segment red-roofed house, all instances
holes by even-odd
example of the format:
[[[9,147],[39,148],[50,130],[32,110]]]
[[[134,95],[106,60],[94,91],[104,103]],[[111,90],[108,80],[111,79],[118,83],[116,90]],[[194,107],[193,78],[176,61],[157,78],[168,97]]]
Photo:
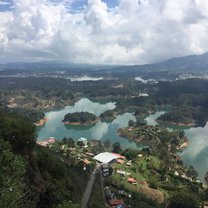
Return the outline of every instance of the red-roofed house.
[[[133,178],[128,178],[128,182],[134,184],[132,183],[137,183],[137,180]]]
[[[94,154],[90,152],[85,152],[86,155],[92,157],[94,156]]]
[[[56,142],[55,141],[55,138],[54,137],[50,137],[46,140],[45,141],[45,142],[52,143]]]
[[[120,164],[123,164],[124,162],[125,161],[121,159],[117,159],[116,162]]]
[[[111,153],[121,159],[126,159],[126,157],[116,153]]]
[[[121,206],[125,207],[123,206],[125,205],[123,200],[121,199],[109,199],[108,201],[109,205],[113,208],[115,208],[119,206],[123,207]]]
[[[89,160],[85,159],[81,160],[83,161],[83,163],[87,165],[91,163]]]

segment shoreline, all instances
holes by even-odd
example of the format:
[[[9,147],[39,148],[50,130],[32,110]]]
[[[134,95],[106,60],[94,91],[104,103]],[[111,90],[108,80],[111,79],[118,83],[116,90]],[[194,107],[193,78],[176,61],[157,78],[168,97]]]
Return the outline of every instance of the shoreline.
[[[142,142],[143,140],[143,138],[137,138],[133,136],[128,136],[130,135],[125,134],[123,128],[119,128],[118,130],[117,128],[117,132],[120,137],[131,140],[135,142]]]
[[[34,125],[38,127],[39,126],[43,126],[49,119],[46,117],[44,117],[44,118],[34,123]]]
[[[129,135],[128,132],[127,134],[123,128],[119,128],[117,131],[118,135],[123,138],[131,140],[137,143],[142,143],[144,140],[144,138],[138,137],[133,135]],[[188,138],[186,136],[185,139],[182,143],[177,146],[177,149],[182,151],[190,145],[190,142]],[[128,130],[128,131],[132,131],[130,127]],[[145,144],[149,145],[148,143]]]
[[[163,121],[159,119],[156,119],[156,121],[157,121],[164,124],[177,126],[180,127],[196,127],[197,125],[195,121],[189,122],[181,122],[167,121]]]
[[[61,121],[65,124],[63,125],[87,125],[85,126],[89,125],[93,125],[97,123],[100,119],[98,117],[95,121],[83,123],[79,122],[75,122]]]

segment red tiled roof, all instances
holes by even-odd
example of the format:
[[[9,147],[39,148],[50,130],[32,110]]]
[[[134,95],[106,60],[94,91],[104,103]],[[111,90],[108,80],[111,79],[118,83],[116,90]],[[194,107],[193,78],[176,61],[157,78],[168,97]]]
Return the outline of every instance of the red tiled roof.
[[[116,156],[117,156],[122,159],[125,159],[126,157],[116,153],[111,153]]]
[[[83,159],[85,160],[81,160],[87,165],[90,164],[90,161],[86,160],[88,159]]]
[[[128,178],[128,182],[133,183],[137,182],[137,180],[133,178]]]
[[[94,156],[94,154],[90,152],[86,152],[85,154],[89,156]]]
[[[55,138],[48,138],[47,140],[41,141],[37,141],[36,143],[42,146],[46,146],[50,144],[55,142]]]
[[[124,160],[118,159],[117,160],[116,159],[117,163],[123,164],[124,162]]]
[[[108,201],[110,205],[111,206],[124,205],[124,201],[121,199],[109,199]]]
[[[43,141],[41,142],[36,142],[38,145],[43,146],[47,146],[49,144],[47,142]]]
[[[49,139],[45,140],[45,142],[52,143],[56,142],[55,141],[55,138],[47,138]]]

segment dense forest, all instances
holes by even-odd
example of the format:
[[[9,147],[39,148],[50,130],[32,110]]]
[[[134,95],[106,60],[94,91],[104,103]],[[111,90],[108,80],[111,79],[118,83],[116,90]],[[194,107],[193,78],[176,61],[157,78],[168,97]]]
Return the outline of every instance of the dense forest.
[[[132,77],[128,77],[124,79],[121,75],[110,79],[105,79],[95,82],[91,81],[77,82],[71,82],[70,80],[58,78],[37,78],[33,77],[19,78],[0,78],[0,100],[3,106],[8,106],[11,111],[19,111],[20,115],[25,115],[34,122],[44,117],[43,112],[46,111],[64,107],[68,105],[72,105],[78,100],[83,97],[86,97],[94,101],[106,101],[116,102],[116,106],[115,113],[120,114],[124,112],[136,112],[136,115],[145,115],[155,111],[159,108],[168,108],[167,114],[162,116],[159,120],[167,122],[182,122],[186,123],[193,122],[197,125],[204,126],[208,118],[208,113],[207,109],[208,105],[208,81],[200,79],[192,79],[173,81],[160,81],[157,83],[144,83],[137,81]],[[146,93],[150,96],[141,96],[141,93]],[[104,114],[100,117],[106,117]],[[113,112],[107,112],[108,114]]]
[[[168,109],[168,111],[158,119],[167,122],[182,122],[186,123],[193,122],[196,124],[194,125],[204,126],[208,119],[208,110],[207,112],[208,104],[208,81],[199,79],[189,79],[187,80],[171,82],[160,82],[153,86],[148,86],[149,90],[152,89],[151,96],[145,97],[132,97],[128,99],[117,99],[117,105],[116,110],[120,112],[123,108],[127,111],[132,108],[136,115],[148,114],[149,112],[153,112],[159,109]]]
[[[22,108],[11,108],[5,107],[5,109],[4,110],[9,113],[15,114],[17,115],[25,118],[31,122],[34,123],[42,119],[45,115],[45,113],[43,111],[39,110],[28,109]]]

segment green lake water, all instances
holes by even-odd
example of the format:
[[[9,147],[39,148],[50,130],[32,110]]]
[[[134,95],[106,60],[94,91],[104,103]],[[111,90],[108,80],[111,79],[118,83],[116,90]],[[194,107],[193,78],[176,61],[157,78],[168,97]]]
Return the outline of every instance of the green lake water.
[[[75,105],[66,107],[63,109],[46,113],[46,117],[50,120],[43,126],[38,129],[38,140],[44,140],[50,137],[54,137],[60,140],[66,137],[71,137],[75,139],[79,139],[80,137],[84,137],[90,140],[90,139],[103,140],[110,139],[112,143],[116,142],[120,142],[122,147],[130,147],[134,148],[138,147],[142,147],[143,145],[139,145],[132,141],[121,137],[117,133],[117,129],[127,126],[130,119],[135,121],[135,117],[131,114],[127,113],[118,116],[115,120],[110,123],[100,121],[96,124],[91,126],[78,125],[78,126],[69,125],[65,125],[61,122],[63,119],[65,114],[75,112],[86,111],[94,114],[98,116],[105,111],[114,109],[116,107],[116,103],[110,102],[103,104],[93,102],[86,98],[82,98],[82,99],[75,103]],[[180,155],[183,160],[185,165],[189,166],[191,165],[197,170],[199,174],[199,178],[203,180],[204,176],[208,170],[208,124],[204,127],[197,127],[185,129],[185,133],[189,140],[190,144]],[[159,111],[154,114],[149,115],[146,119],[148,125],[156,125],[157,123],[156,119],[161,115],[165,113],[164,111]]]
[[[115,103],[110,102],[105,104],[95,103],[86,98],[83,98],[77,102],[76,102],[74,106],[69,106],[57,111],[53,111],[46,113],[46,117],[50,120],[43,126],[38,129],[38,140],[44,140],[50,137],[54,137],[59,140],[61,140],[65,137],[71,137],[75,139],[79,139],[80,137],[84,137],[90,140],[91,139],[102,140],[111,139],[112,143],[116,142],[120,142],[121,146],[126,147],[130,147],[134,148],[139,146],[132,141],[121,137],[117,134],[117,129],[127,126],[129,120],[135,120],[135,118],[132,114],[128,113],[121,115],[117,116],[117,118],[110,123],[100,121],[94,125],[89,126],[83,125],[65,125],[61,122],[66,114],[78,111],[79,112],[83,111],[92,113],[98,116],[107,110],[111,110],[116,107]]]
[[[204,177],[206,173],[208,170],[208,123],[203,127],[196,127],[185,130],[185,133],[188,138],[190,142],[190,145],[179,155],[181,156],[183,160],[185,165],[190,166],[190,165],[194,167],[197,171],[199,175],[198,177],[203,181],[204,181]]]
[[[178,127],[180,126],[167,125],[168,130],[184,130],[186,135],[189,140],[190,144],[187,148],[183,150],[183,152],[179,154],[181,157],[183,161],[186,166],[193,166],[197,171],[199,175],[197,176],[203,181],[204,181],[204,177],[206,173],[208,170],[208,121],[207,124],[203,127]],[[144,120],[146,120],[148,125],[156,125],[157,123],[156,119],[161,115],[165,113],[165,111],[160,111],[150,115]]]

